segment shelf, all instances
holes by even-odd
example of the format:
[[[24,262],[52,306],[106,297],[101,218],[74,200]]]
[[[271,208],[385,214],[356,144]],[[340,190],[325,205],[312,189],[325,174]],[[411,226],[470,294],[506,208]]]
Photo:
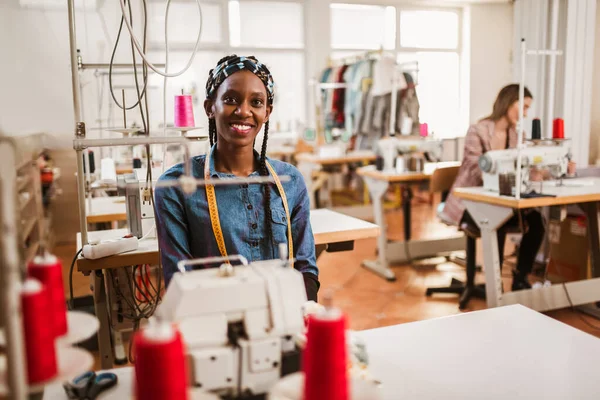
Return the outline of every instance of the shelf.
[[[18,192],[22,192],[31,182],[32,180],[32,178],[31,174],[26,175],[28,176],[18,178],[18,182],[20,179],[20,181],[17,186],[17,190]]]
[[[35,242],[34,244],[29,246],[26,250],[25,259],[25,263],[28,264],[35,256],[40,247],[40,242]]]
[[[37,225],[38,221],[36,217],[33,217],[25,223],[23,231],[23,239],[25,239],[29,237],[32,232],[33,228]]]

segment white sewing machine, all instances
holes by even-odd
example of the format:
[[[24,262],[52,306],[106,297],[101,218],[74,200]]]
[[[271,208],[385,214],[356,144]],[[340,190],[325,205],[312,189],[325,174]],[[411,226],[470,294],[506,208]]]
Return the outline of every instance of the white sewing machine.
[[[178,273],[174,275],[162,302],[157,311],[157,317],[178,324],[184,340],[190,361],[192,385],[222,396],[241,398],[265,394],[282,376],[299,370],[299,353],[295,344],[295,337],[304,331],[303,307],[307,300],[302,274],[289,266],[289,260],[273,260],[249,263],[242,256],[229,256],[230,260],[239,260],[243,265],[234,267],[223,263],[220,268],[212,268]],[[185,266],[224,262],[222,257],[184,261],[178,264],[180,271],[185,271]],[[279,249],[284,259],[287,252],[285,245]]]
[[[430,161],[437,161],[441,160],[442,154],[442,141],[440,140],[423,138],[419,139],[405,139],[393,136],[383,138],[377,141],[376,149],[375,153],[383,158],[383,171],[388,171],[404,172],[406,164],[405,156],[416,153],[424,153]],[[398,162],[399,156],[401,156],[402,161]]]
[[[539,168],[549,168],[552,176],[558,178],[567,174],[568,163],[571,158],[570,147],[564,144],[552,146],[532,146],[521,149],[521,158],[522,166],[520,179],[523,185],[528,183],[530,169],[534,167]],[[488,190],[498,192],[499,190],[499,175],[503,173],[512,173],[516,174],[518,151],[517,149],[508,149],[504,150],[496,150],[488,151],[479,158],[479,165],[482,171],[484,188]]]

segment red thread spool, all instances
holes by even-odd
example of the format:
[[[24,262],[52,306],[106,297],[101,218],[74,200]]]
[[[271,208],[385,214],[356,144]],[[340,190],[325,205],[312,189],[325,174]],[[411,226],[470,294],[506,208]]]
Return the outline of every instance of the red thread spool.
[[[326,311],[309,317],[306,347],[303,354],[302,368],[305,375],[303,395],[303,400],[349,400],[349,387],[346,336],[346,319],[339,309],[329,309]]]
[[[555,118],[553,122],[553,139],[564,139],[564,120],[561,118]]]
[[[175,108],[174,121],[175,127],[193,127],[195,126],[193,110],[192,97],[191,95],[175,95]]]
[[[182,338],[180,333],[167,323],[160,323],[139,332],[134,338],[135,354],[135,397],[139,400],[188,400],[187,368]]]
[[[54,327],[55,336],[58,337],[65,335],[68,329],[66,311],[66,306],[62,273],[62,265],[59,259],[52,255],[47,254],[43,256],[36,256],[28,267],[28,272],[29,276],[37,279],[45,285],[48,290],[50,308],[50,312],[52,316],[52,323]]]
[[[55,337],[50,310],[49,297],[47,293],[47,288],[38,280],[29,278],[24,283],[21,289],[21,300],[25,342],[27,365],[27,370],[28,382],[32,384],[44,382],[56,376],[58,370],[56,356]]]

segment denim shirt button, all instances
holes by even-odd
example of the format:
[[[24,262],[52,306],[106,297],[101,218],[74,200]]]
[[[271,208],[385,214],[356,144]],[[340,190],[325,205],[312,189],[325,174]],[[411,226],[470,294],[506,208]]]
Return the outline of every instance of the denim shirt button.
[[[252,224],[252,229],[256,229],[257,228],[257,224],[255,223]]]
[[[248,184],[242,184],[241,187],[244,188],[248,188]]]
[[[248,210],[252,210],[253,208],[252,204],[248,204],[247,207]]]

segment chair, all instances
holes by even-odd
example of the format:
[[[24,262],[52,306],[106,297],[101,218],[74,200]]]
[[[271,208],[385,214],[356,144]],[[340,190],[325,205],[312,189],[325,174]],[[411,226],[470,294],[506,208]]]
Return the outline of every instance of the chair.
[[[476,239],[481,235],[476,227],[472,227],[466,224],[462,224],[458,229],[465,233],[466,241],[466,284],[452,277],[451,286],[443,287],[427,288],[426,292],[426,296],[430,296],[435,293],[451,293],[460,295],[459,305],[459,309],[465,309],[469,301],[472,297],[485,298],[485,285],[475,285],[474,281],[477,269],[476,262]],[[430,193],[442,193],[442,202],[438,207],[437,213],[441,220],[445,222],[441,216],[446,198],[455,180],[459,170],[459,166],[438,168],[433,174],[430,183]]]

